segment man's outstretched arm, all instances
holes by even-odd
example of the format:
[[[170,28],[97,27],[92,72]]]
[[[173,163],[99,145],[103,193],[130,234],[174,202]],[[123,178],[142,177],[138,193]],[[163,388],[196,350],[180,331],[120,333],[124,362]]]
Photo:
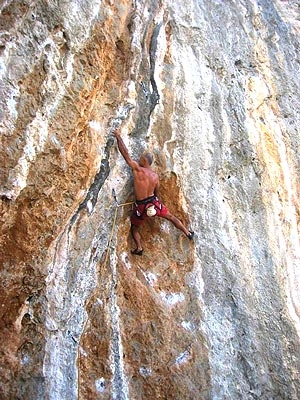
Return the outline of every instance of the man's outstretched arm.
[[[131,158],[129,154],[128,150],[121,137],[120,134],[119,130],[115,130],[114,132],[114,136],[115,136],[117,140],[117,144],[119,149],[127,164],[133,169],[137,167],[138,165],[138,163]]]

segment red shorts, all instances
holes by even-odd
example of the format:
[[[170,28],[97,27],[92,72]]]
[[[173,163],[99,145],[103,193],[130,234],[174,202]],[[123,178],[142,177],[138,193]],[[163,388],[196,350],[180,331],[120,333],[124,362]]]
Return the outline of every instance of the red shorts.
[[[164,217],[168,214],[168,210],[166,206],[161,203],[156,196],[152,196],[143,200],[137,201],[134,203],[134,207],[131,216],[131,224],[137,226],[139,226],[143,224],[148,218],[152,218],[147,215],[147,208],[150,206],[154,205],[156,213],[155,216]]]

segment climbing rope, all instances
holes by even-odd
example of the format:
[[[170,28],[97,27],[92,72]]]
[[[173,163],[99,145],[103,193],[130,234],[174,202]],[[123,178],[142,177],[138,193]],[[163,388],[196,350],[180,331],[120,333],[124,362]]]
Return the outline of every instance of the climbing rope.
[[[104,267],[106,266],[108,261],[110,250],[111,241],[112,241],[117,218],[118,211],[120,207],[124,207],[125,206],[134,204],[134,202],[133,201],[119,204],[116,197],[115,191],[113,188],[112,192],[116,205],[111,232],[110,231],[109,241],[108,241],[106,254],[104,262]],[[78,399],[80,399],[80,390],[79,375],[78,377],[78,386],[77,391],[78,395]],[[82,331],[82,337],[84,333],[86,328],[86,325],[89,319],[87,318],[84,324]],[[80,372],[80,355],[78,355],[78,375]],[[81,347],[80,343],[78,347],[78,352],[80,352]]]
[[[112,191],[112,194],[115,200],[116,206],[113,221],[112,227],[107,247],[106,258],[105,256],[104,266],[106,266],[108,260],[110,249],[111,242],[113,237],[118,211],[119,208],[125,206],[134,204],[134,202],[133,201],[119,204],[116,195],[114,188]]]

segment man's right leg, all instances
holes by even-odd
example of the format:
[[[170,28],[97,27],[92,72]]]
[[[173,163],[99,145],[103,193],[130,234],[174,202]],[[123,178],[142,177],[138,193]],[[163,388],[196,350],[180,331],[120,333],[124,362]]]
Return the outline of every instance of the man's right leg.
[[[162,216],[164,218],[172,222],[175,227],[180,230],[190,239],[192,239],[194,235],[194,232],[191,231],[186,228],[180,220],[169,212],[166,215]]]

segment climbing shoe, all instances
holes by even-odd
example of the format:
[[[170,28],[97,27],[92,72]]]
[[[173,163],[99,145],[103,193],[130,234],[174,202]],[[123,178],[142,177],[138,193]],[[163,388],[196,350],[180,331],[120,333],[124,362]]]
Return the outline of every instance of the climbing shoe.
[[[142,250],[134,249],[135,250],[131,250],[131,254],[136,255],[142,256],[143,252],[143,248]]]
[[[189,240],[193,240],[194,236],[194,231],[188,231],[190,232],[188,236],[187,234],[187,236]]]

